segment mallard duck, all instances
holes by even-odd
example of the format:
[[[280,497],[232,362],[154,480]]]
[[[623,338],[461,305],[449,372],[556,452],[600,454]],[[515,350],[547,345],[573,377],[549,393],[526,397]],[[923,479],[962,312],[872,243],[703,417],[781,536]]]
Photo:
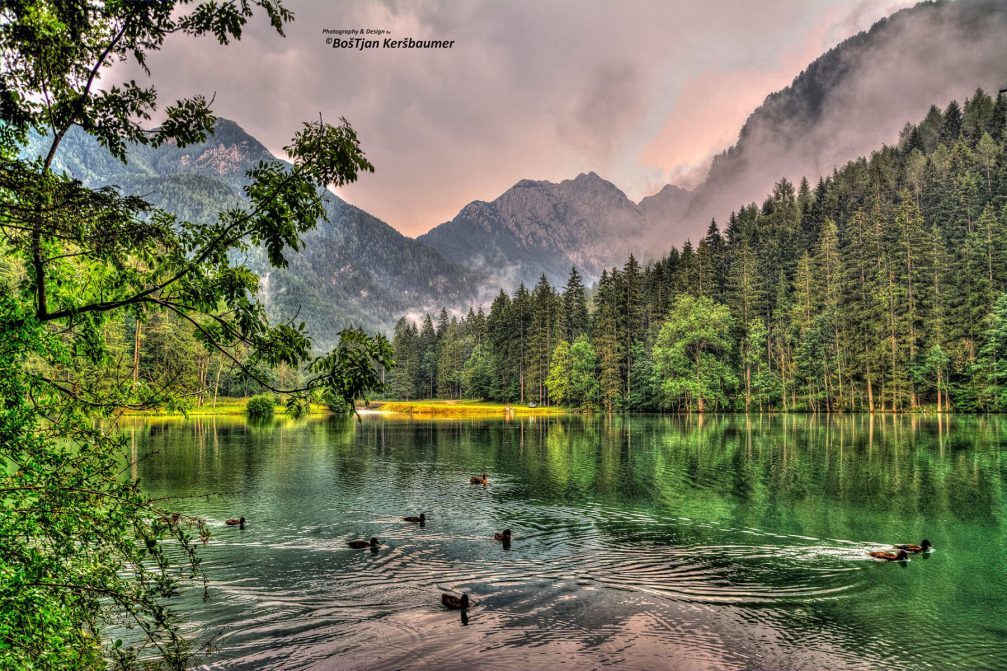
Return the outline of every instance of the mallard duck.
[[[866,553],[873,558],[886,561],[901,561],[908,560],[908,553],[904,550],[900,549],[898,553],[894,553],[885,551],[873,551]]]
[[[470,605],[468,595],[463,593],[460,598],[451,594],[443,593],[441,599],[442,604],[447,608],[453,610],[464,610],[468,609]]]
[[[379,547],[379,541],[376,537],[372,537],[369,541],[365,540],[354,540],[348,542],[349,547],[356,549],[364,549],[369,547],[375,549]]]
[[[236,525],[242,530],[244,530],[246,522],[245,517],[240,517],[240,519],[229,519],[225,521],[225,524],[233,526]]]
[[[506,529],[502,532],[498,532],[494,534],[494,540],[499,541],[510,542],[511,540],[512,533],[510,529]]]
[[[912,553],[922,553],[931,551],[935,548],[929,540],[924,539],[920,545],[910,544],[896,544],[892,547]]]
[[[469,479],[471,484],[475,484],[488,485],[488,473],[484,473],[480,476],[473,476]]]
[[[426,520],[425,513],[421,513],[418,517],[416,516],[407,516],[403,518],[404,521],[412,523],[418,523],[423,524]]]

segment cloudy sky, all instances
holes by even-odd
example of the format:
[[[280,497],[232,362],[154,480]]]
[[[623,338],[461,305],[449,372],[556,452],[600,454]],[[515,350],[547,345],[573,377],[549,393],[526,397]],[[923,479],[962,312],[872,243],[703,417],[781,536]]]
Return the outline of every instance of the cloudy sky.
[[[767,94],[784,86],[818,55],[891,12],[914,3],[904,0],[460,0],[433,2],[360,0],[286,0],[296,16],[283,39],[270,30],[260,15],[252,22],[242,42],[223,48],[210,41],[175,37],[149,63],[162,101],[199,93],[215,96],[215,113],[234,120],[278,155],[303,120],[346,116],[355,127],[376,171],[338,194],[413,237],[451,218],[472,199],[492,200],[521,178],[561,180],[592,170],[617,184],[635,201],[669,182],[690,188],[702,179],[711,156],[733,143],[744,120]],[[396,38],[455,40],[450,50],[331,49],[325,42],[324,29],[386,29]],[[112,79],[128,75],[121,68]]]

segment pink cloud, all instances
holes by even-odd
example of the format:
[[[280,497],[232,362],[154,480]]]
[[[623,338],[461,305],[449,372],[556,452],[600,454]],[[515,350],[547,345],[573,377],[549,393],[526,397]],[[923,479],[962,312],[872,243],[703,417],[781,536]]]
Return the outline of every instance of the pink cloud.
[[[767,95],[786,86],[813,60],[840,41],[868,27],[880,18],[912,3],[905,0],[893,0],[887,3],[862,2],[851,10],[834,7],[826,11],[793,52],[781,54],[775,63],[769,67],[755,65],[731,68],[711,68],[700,71],[684,83],[670,113],[653,139],[641,150],[638,159],[643,166],[660,170],[669,181],[685,188],[693,188],[703,181],[713,157],[733,144],[748,115],[761,104]]]

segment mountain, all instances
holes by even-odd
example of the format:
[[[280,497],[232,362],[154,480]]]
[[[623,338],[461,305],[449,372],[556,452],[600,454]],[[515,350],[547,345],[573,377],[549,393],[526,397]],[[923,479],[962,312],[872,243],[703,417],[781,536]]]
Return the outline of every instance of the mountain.
[[[749,117],[740,132],[738,142],[714,160],[706,180],[697,189],[671,243],[678,244],[687,237],[697,238],[713,216],[722,223],[732,210],[764,196],[782,176],[795,183],[805,176],[813,183],[859,155],[866,155],[883,144],[894,144],[906,123],[923,117],[934,101],[944,104],[969,97],[979,86],[992,93],[1007,85],[1007,2],[1003,0],[958,0],[954,2],[925,2],[895,13],[845,41],[816,59],[786,88],[771,94]]]
[[[926,2],[898,12],[845,41],[812,62],[786,89],[770,94],[745,122],[736,144],[714,160],[707,178],[693,193],[670,185],[634,206],[617,187],[592,173],[560,183],[521,181],[493,202],[473,201],[454,218],[417,238],[451,260],[472,269],[532,284],[543,271],[554,283],[563,282],[573,264],[590,280],[596,280],[602,268],[623,262],[630,252],[647,261],[690,238],[695,242],[704,234],[712,217],[723,226],[732,211],[771,192],[774,184],[784,176],[795,183],[805,176],[813,182],[850,160],[897,141],[906,122],[923,117],[933,101],[964,100],[980,87],[993,92],[1007,84],[1007,0],[958,0],[954,2]]]
[[[404,313],[415,313],[443,305],[463,305],[471,303],[484,278],[446,260],[434,250],[403,235],[379,219],[325,191],[323,198],[327,218],[303,236],[304,244],[300,252],[286,254],[289,265],[284,269],[271,268],[261,250],[253,250],[243,261],[261,276],[260,297],[273,319],[292,318],[305,322],[319,349],[328,349],[340,328],[355,324],[371,331],[390,331],[394,321]],[[221,119],[206,142],[182,148],[172,145],[158,147],[130,146],[126,163],[119,162],[84,132],[70,132],[61,145],[53,167],[65,170],[90,186],[118,185],[125,193],[140,195],[153,204],[193,221],[206,221],[218,211],[240,201],[246,180],[245,171],[260,161],[276,160],[267,149],[233,122]],[[42,149],[42,139],[36,139],[27,150],[35,154]]]
[[[638,204],[638,208],[648,224],[648,229],[657,230],[665,226],[672,221],[676,221],[682,217],[691,203],[693,196],[692,192],[673,185],[668,184],[657,193],[642,199]]]
[[[555,285],[563,285],[573,265],[589,280],[596,280],[603,268],[622,263],[631,252],[639,255],[647,247],[641,244],[658,220],[670,210],[681,210],[689,192],[671,187],[648,199],[643,211],[612,183],[592,172],[561,182],[522,180],[492,202],[476,201],[465,206],[455,218],[416,238],[450,260],[498,279],[502,285],[534,284],[543,273]]]

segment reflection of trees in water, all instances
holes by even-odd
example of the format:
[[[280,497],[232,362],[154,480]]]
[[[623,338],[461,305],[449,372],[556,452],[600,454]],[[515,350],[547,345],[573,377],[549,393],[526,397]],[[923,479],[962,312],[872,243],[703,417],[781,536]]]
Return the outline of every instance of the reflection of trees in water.
[[[296,461],[331,465],[351,483],[386,476],[397,482],[422,482],[438,462],[509,474],[516,488],[513,495],[560,502],[607,500],[671,509],[702,509],[718,518],[736,513],[750,522],[823,503],[887,510],[892,517],[945,511],[952,515],[997,519],[1003,504],[1003,461],[997,445],[1007,441],[1007,419],[997,417],[880,415],[687,415],[644,417],[575,416],[518,421],[392,421],[371,417],[359,421],[342,416],[296,423],[282,421],[253,425],[240,418],[196,418],[188,422],[135,419],[127,428],[152,461],[172,470],[203,470],[211,466],[221,480],[261,478],[263,468],[279,478]],[[192,444],[196,449],[177,449],[180,444]],[[246,449],[260,454],[250,459]]]
[[[420,425],[405,443],[431,441],[446,459],[493,463],[494,467],[512,471],[523,495],[568,502],[589,497],[654,506],[697,505],[697,500],[715,508],[745,504],[745,515],[755,522],[759,516],[830,503],[885,512],[893,518],[925,512],[993,518],[1002,502],[1003,461],[997,446],[1007,438],[1007,421],[998,417],[922,417],[902,415],[861,416],[729,415],[704,417],[558,418],[502,426],[460,422]]]

